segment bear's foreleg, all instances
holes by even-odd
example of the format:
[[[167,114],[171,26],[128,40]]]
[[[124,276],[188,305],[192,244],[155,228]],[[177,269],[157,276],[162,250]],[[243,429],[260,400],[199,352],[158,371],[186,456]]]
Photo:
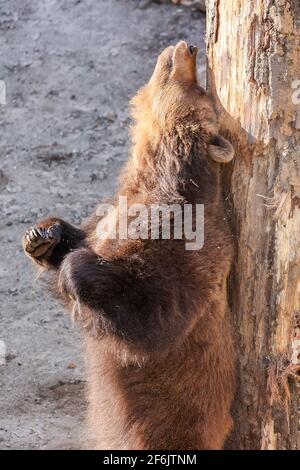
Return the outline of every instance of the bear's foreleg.
[[[83,323],[92,316],[94,327],[98,328],[100,333],[112,335],[143,353],[161,352],[166,351],[187,333],[191,320],[192,310],[191,306],[185,306],[185,300],[181,296],[179,287],[170,283],[165,280],[159,266],[154,269],[151,265],[131,259],[104,260],[89,248],[81,248],[66,256],[58,273],[58,288],[61,294],[67,301],[71,299],[77,303],[83,316]]]

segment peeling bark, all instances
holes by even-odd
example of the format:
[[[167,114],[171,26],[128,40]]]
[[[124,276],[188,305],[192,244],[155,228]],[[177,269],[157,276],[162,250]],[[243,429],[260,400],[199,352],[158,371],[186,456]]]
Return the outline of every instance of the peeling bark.
[[[300,80],[300,2],[296,0],[208,0],[207,8],[208,87],[215,96],[222,116],[222,128],[236,147],[236,157],[231,167],[224,170],[224,184],[236,240],[237,254],[229,294],[235,319],[239,349],[239,386],[235,406],[235,429],[227,447],[238,449],[300,449],[299,415],[300,323],[300,104],[295,101],[295,81]]]

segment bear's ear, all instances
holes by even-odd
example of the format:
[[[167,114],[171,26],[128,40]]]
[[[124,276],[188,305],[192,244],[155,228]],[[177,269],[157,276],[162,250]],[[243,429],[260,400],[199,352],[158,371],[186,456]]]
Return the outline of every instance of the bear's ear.
[[[208,147],[208,152],[210,157],[215,161],[221,163],[227,163],[231,161],[233,159],[234,155],[234,149],[230,142],[220,135],[215,135],[210,141]]]

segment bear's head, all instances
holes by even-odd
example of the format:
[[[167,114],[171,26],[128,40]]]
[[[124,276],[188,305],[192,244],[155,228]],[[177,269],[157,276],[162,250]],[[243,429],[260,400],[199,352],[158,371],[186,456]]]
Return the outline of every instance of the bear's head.
[[[169,46],[159,56],[151,79],[137,94],[132,100],[133,110],[133,116],[137,125],[133,133],[134,142],[141,138],[141,134],[152,142],[162,134],[170,132],[176,127],[200,133],[207,142],[209,153],[212,159],[218,162],[228,162],[234,157],[234,150],[230,143],[219,134],[219,127],[218,116],[213,98],[198,84],[197,71],[197,47],[189,45],[184,41],[180,41],[176,46]]]

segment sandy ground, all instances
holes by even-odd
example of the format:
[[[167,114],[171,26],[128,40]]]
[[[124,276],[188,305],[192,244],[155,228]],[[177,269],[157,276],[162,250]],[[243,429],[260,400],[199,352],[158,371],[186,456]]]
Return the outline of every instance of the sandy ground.
[[[150,76],[158,53],[162,48],[183,38],[199,45],[204,51],[203,36],[205,19],[202,14],[191,9],[143,1],[119,0],[0,0],[0,34],[1,38],[0,79],[5,81],[7,89],[7,104],[0,106],[0,209],[0,340],[6,344],[6,365],[0,365],[0,448],[32,449],[66,447],[77,441],[79,431],[83,425],[85,408],[84,393],[84,373],[80,335],[63,309],[43,288],[42,284],[34,279],[34,269],[23,254],[20,240],[25,229],[39,218],[53,214],[78,223],[90,213],[101,198],[109,195],[116,185],[118,173],[128,154],[128,100]],[[203,73],[204,55],[200,55],[200,68]]]

